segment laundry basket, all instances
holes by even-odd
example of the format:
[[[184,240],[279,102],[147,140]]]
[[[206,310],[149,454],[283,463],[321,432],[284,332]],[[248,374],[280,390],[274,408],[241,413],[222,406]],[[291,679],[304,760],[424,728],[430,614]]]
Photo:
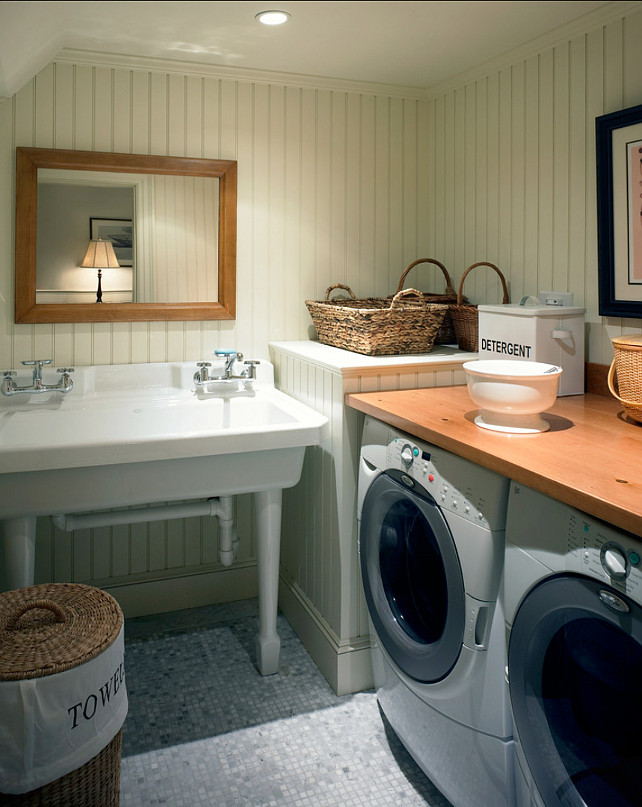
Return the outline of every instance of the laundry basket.
[[[50,807],[68,805],[72,807],[116,807],[119,803],[121,750],[121,730],[127,711],[127,698],[124,680],[124,636],[122,611],[113,597],[101,590],[80,584],[43,584],[0,593],[0,803],[5,807]]]
[[[456,305],[450,306],[449,311],[454,327],[459,349],[469,352],[478,352],[478,306],[464,302],[463,291],[464,280],[471,271],[480,266],[487,266],[493,269],[499,276],[502,286],[503,293],[502,304],[509,304],[509,296],[505,277],[496,265],[486,262],[477,262],[467,268],[461,278],[458,290]]]
[[[612,338],[614,357],[608,373],[608,385],[611,392],[623,405],[628,416],[642,424],[642,336],[622,336]]]
[[[396,294],[402,290],[405,279],[411,270],[420,264],[425,263],[433,264],[439,268],[443,274],[446,285],[445,291],[441,293],[431,292],[422,292],[425,302],[430,303],[452,305],[457,303],[457,294],[454,289],[450,276],[445,266],[438,260],[431,258],[417,259],[407,267],[402,274],[397,287]],[[456,337],[449,309],[447,309],[442,323],[435,339],[435,344],[451,344],[456,342]]]
[[[415,289],[408,289],[397,292],[392,299],[380,298],[367,298],[357,299],[350,287],[338,283],[327,288],[324,301],[305,300],[320,343],[367,355],[421,354],[430,352],[447,310],[447,305],[426,303],[421,292]],[[348,292],[350,299],[344,297],[331,299],[330,294],[338,287]]]

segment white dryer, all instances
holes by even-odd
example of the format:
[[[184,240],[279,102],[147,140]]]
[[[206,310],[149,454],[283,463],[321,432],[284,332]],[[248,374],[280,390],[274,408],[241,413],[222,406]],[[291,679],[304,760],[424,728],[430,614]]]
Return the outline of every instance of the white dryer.
[[[504,526],[509,481],[464,459],[398,431],[374,419],[366,417],[361,448],[358,501],[360,570],[372,628],[374,677],[379,703],[390,724],[423,771],[456,807],[505,807],[514,803],[512,729],[505,671],[504,613],[498,597],[504,557]]]
[[[513,482],[510,490],[507,526],[504,594],[508,636],[508,669],[515,734],[517,804],[522,807],[640,807],[642,794],[642,541],[560,502]]]

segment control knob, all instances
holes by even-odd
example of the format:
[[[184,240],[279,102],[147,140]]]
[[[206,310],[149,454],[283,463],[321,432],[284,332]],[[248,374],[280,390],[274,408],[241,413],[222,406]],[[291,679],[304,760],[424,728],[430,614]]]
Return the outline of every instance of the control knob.
[[[412,448],[409,444],[405,444],[401,451],[401,459],[405,466],[408,467],[413,464],[414,457],[414,453]]]
[[[601,562],[604,569],[611,578],[617,580],[622,580],[626,578],[628,573],[626,556],[622,548],[615,544],[610,543],[605,545],[602,549],[601,554]]]

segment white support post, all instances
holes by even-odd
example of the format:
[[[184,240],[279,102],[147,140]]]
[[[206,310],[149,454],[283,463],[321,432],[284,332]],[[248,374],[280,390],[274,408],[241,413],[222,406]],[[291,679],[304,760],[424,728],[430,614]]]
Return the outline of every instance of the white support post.
[[[277,673],[279,668],[280,640],[276,628],[278,600],[279,566],[281,529],[282,489],[255,492],[255,521],[258,561],[259,629],[255,642],[258,669],[263,676]]]
[[[6,520],[2,523],[5,566],[5,581],[9,590],[34,585],[36,522],[36,516],[25,516]]]

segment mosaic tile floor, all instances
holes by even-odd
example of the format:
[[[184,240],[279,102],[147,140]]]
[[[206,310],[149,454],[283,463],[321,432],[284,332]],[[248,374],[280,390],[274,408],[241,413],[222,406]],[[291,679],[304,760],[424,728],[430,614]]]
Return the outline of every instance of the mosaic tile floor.
[[[123,731],[123,755],[121,773],[121,807],[160,805],[171,807],[420,807],[451,807],[409,756],[380,712],[373,692],[337,697],[281,614],[277,625],[282,642],[280,673],[263,679],[254,666],[254,639],[257,623],[257,602],[253,600],[126,620],[126,663],[129,712]]]

